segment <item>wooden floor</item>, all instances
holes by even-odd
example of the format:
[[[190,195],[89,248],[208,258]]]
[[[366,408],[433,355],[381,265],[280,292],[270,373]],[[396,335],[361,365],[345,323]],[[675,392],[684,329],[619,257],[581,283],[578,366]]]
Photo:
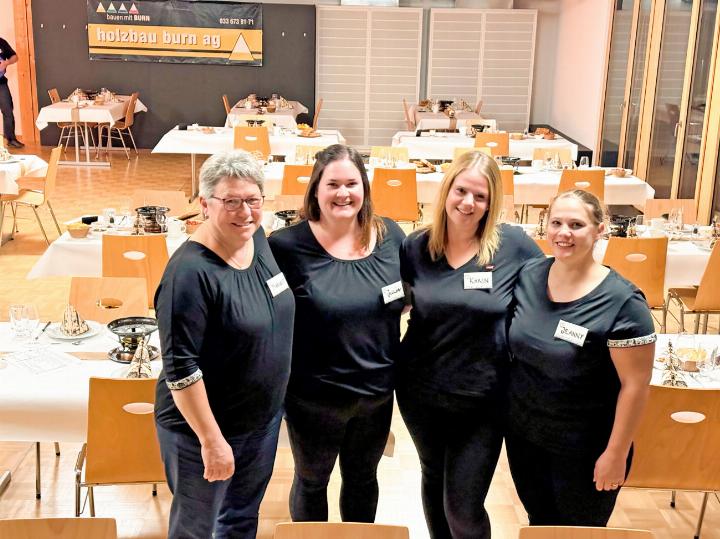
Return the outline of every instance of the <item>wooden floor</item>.
[[[189,156],[156,156],[142,150],[140,157],[126,160],[124,154],[114,153],[110,170],[89,170],[73,168],[61,168],[58,179],[58,190],[51,200],[61,223],[83,213],[96,213],[106,206],[119,210],[130,206],[131,191],[139,188],[178,189],[190,192]],[[0,470],[10,469],[14,478],[0,501],[0,518],[50,516],[65,517],[74,515],[73,467],[79,450],[78,444],[61,444],[62,454],[56,459],[51,443],[42,445],[43,499],[36,502],[34,494],[34,449],[30,443],[0,443]],[[36,302],[43,320],[59,318],[69,291],[69,278],[56,278],[27,281],[25,276],[46,247],[31,211],[26,210],[20,214],[20,231],[15,240],[0,248],[0,319],[7,319],[8,304],[15,302]],[[396,410],[392,427],[396,440],[394,458],[383,457],[379,469],[380,493],[377,522],[409,525],[412,539],[428,538],[420,501],[420,479],[418,459],[408,432]],[[695,493],[679,493],[677,509],[670,509],[668,492],[627,490],[622,492],[610,526],[652,529],[659,538],[677,538],[690,539],[693,534],[702,495]],[[117,518],[120,538],[159,538],[165,536],[171,496],[166,487],[161,485],[157,498],[153,498],[147,486],[132,487],[105,487],[96,489],[97,516]],[[526,523],[526,515],[516,495],[503,454],[498,466],[486,504],[491,518],[494,538],[515,538],[519,527]],[[274,476],[261,510],[259,537],[270,539],[275,522],[288,520],[287,497],[292,476],[292,460],[286,443],[282,441]],[[709,502],[702,537],[708,539],[720,539],[720,503],[714,495]],[[337,505],[340,481],[336,471],[330,485],[330,520],[340,520]],[[50,239],[57,234],[46,209],[40,209]],[[49,148],[28,147],[24,153],[38,153],[48,160]]]

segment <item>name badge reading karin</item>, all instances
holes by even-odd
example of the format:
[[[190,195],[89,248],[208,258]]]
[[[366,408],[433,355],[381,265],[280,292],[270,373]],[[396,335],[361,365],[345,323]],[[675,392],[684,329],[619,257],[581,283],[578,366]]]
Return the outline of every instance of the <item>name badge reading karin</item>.
[[[381,289],[385,305],[391,302],[404,297],[405,295],[401,280],[396,282],[385,286]]]
[[[492,289],[492,272],[487,271],[485,272],[472,272],[464,273],[464,290],[479,289]]]
[[[587,328],[564,321],[560,320],[555,332],[554,337],[576,345],[582,347],[586,338],[588,332]]]
[[[274,298],[285,290],[289,288],[288,284],[285,277],[283,273],[279,273],[266,281],[269,289]]]

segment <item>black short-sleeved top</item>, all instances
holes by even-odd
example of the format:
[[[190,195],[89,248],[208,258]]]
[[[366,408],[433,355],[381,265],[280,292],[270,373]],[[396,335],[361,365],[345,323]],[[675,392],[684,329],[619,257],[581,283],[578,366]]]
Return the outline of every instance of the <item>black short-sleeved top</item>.
[[[294,312],[294,297],[288,288],[273,296],[267,281],[281,273],[269,248],[263,229],[259,228],[253,236],[255,252],[248,269],[239,270],[230,266],[211,250],[198,242],[188,241],[174,253],[167,266],[155,297],[155,305],[160,334],[163,368],[157,384],[155,414],[157,423],[167,429],[191,433],[191,429],[174,403],[169,385],[175,389],[185,387],[202,377],[213,414],[224,436],[242,434],[266,424],[281,408],[289,376]]]
[[[412,289],[412,308],[408,328],[402,343],[402,359],[399,370],[400,384],[407,388],[487,399],[497,401],[501,395],[509,363],[506,341],[507,317],[512,298],[512,291],[519,269],[527,259],[542,255],[540,250],[521,228],[504,224],[499,226],[500,244],[491,262],[483,267],[478,266],[475,258],[454,270],[444,257],[433,261],[428,250],[429,233],[426,229],[412,234],[403,242],[401,253],[401,266],[403,279]],[[479,274],[492,274],[491,288],[473,289],[474,284],[465,281]]]
[[[295,295],[297,310],[295,325],[291,379],[288,392],[301,396],[325,395],[336,396],[351,394],[368,396],[386,394],[394,388],[394,368],[400,340],[400,316],[405,303],[400,274],[399,251],[404,235],[399,226],[390,219],[383,219],[387,231],[368,257],[356,260],[344,260],[333,257],[317,241],[307,221],[274,232],[269,239],[272,250]],[[396,292],[386,304],[382,289]]]
[[[17,55],[15,51],[5,39],[0,38],[0,60],[7,60],[11,57]],[[7,79],[5,76],[4,72],[0,71],[0,84],[7,84]]]
[[[612,270],[598,286],[585,296],[574,301],[561,303],[550,301],[547,292],[548,275],[554,258],[528,262],[522,270],[515,289],[516,306],[509,330],[509,341],[512,357],[508,415],[509,429],[514,433],[559,454],[599,456],[606,448],[612,428],[620,383],[618,375],[610,356],[610,348],[645,345],[655,341],[654,325],[643,294],[631,283]],[[564,329],[577,335],[582,345],[572,343],[554,335]],[[588,331],[582,342],[583,328]]]

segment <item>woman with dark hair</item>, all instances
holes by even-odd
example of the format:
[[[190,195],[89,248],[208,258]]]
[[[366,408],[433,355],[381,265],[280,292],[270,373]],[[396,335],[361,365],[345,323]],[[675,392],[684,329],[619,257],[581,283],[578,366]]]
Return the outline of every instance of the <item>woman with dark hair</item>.
[[[585,191],[577,190],[561,194],[550,204],[547,234],[553,257],[530,262],[523,268],[514,292],[516,304],[509,331],[509,343],[512,353],[506,445],[511,472],[531,525],[605,526],[613,510],[620,486],[624,482],[632,455],[631,443],[647,399],[654,354],[655,329],[645,298],[637,288],[614,271],[593,260],[593,247],[604,231],[604,213],[598,198]]]
[[[295,463],[295,474],[290,495],[291,518],[296,521],[326,521],[328,517],[327,486],[335,461],[339,457],[342,485],[340,497],[340,514],[345,521],[374,522],[378,498],[376,470],[388,436],[393,407],[394,365],[399,345],[400,317],[404,304],[404,294],[400,276],[399,250],[404,234],[393,220],[374,216],[368,178],[361,156],[355,149],[341,145],[332,145],[317,154],[304,202],[305,221],[277,231],[269,239],[271,248],[295,295],[297,310],[294,333],[291,377],[285,402],[288,430]]]
[[[501,175],[495,160],[481,152],[469,152],[457,158],[442,181],[432,225],[405,238],[401,252],[402,279],[412,288],[412,309],[407,333],[403,339],[397,393],[400,410],[418,451],[422,472],[422,497],[426,520],[432,539],[478,539],[490,537],[490,523],[483,505],[502,446],[502,411],[509,365],[506,342],[507,313],[512,299],[512,290],[520,267],[529,258],[541,256],[540,249],[520,228],[498,223],[503,204]]]

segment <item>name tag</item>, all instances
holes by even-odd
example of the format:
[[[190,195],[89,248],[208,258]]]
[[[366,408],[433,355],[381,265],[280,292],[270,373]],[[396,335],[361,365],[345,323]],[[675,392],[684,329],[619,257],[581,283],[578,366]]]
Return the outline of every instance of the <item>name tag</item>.
[[[470,272],[464,274],[464,290],[477,289],[492,289],[492,272]]]
[[[587,335],[588,329],[562,320],[560,320],[555,332],[554,337],[582,347]]]
[[[266,281],[269,289],[273,297],[275,297],[281,293],[289,288],[288,284],[285,277],[283,273],[279,273]]]
[[[405,295],[401,280],[386,286],[381,289],[385,305],[391,302],[404,297]]]

